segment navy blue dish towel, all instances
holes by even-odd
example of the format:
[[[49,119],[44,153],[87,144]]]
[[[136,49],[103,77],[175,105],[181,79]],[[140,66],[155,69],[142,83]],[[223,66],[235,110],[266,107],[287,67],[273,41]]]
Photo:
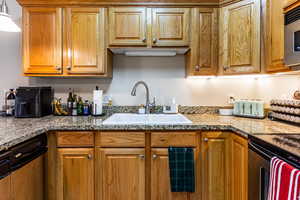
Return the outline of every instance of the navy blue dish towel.
[[[195,188],[194,157],[194,153],[193,148],[179,148],[169,147],[168,151],[169,157],[170,183],[171,181],[171,192],[195,192]]]

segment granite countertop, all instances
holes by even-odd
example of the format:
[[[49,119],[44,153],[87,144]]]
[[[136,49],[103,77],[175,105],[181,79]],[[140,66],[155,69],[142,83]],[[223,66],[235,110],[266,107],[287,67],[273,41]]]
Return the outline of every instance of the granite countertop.
[[[263,120],[255,119],[242,118],[230,116],[221,116],[213,114],[194,114],[190,115],[185,115],[194,123],[190,125],[121,125],[113,126],[103,125],[103,120],[107,117],[73,117],[69,116],[63,117],[49,116],[36,119],[30,119],[0,118],[0,151],[5,150],[11,147],[48,131],[67,130],[124,130],[140,130],[144,131],[159,130],[172,130],[176,131],[185,130],[211,130],[232,131],[246,137],[249,135],[257,136],[271,143],[273,136],[271,135],[280,135],[283,137],[291,135],[299,135],[300,139],[300,127],[287,124],[266,119]],[[295,153],[300,156],[300,141],[295,142],[295,139],[292,146],[291,143],[282,143],[279,147]]]

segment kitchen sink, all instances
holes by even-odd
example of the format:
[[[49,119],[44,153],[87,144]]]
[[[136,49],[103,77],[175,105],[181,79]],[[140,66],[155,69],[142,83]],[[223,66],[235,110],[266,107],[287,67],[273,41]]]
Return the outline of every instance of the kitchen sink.
[[[181,114],[136,114],[120,113],[116,113],[118,114],[114,114],[103,122],[104,125],[181,125],[192,124],[192,121],[191,121]]]

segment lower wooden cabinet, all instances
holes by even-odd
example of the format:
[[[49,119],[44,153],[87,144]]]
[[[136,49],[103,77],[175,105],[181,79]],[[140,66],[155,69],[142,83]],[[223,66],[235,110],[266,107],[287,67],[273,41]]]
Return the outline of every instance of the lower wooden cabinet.
[[[48,170],[55,167],[55,178],[50,180],[50,185],[48,182],[48,200],[149,200],[247,200],[248,150],[247,139],[230,132],[213,131],[214,132],[175,132],[172,138],[170,132],[157,132],[144,134],[136,132],[128,132],[128,137],[124,131],[119,133],[115,132],[95,133],[96,141],[94,147],[87,147],[83,148],[79,146],[70,147],[66,148],[56,147],[57,143],[55,137],[61,134],[53,135],[49,137]],[[170,183],[168,153],[168,146],[175,146],[180,147],[193,147],[195,156],[195,173],[196,189],[195,193],[172,193],[170,187]],[[139,138],[142,142],[134,143],[130,139],[133,135],[144,136]],[[56,198],[51,195],[53,190],[52,185],[56,186]],[[175,143],[174,137],[178,137]],[[88,135],[93,133],[87,132]]]
[[[229,157],[230,153],[230,134],[221,132],[203,132],[201,135],[201,149],[202,153],[201,160],[202,166],[201,164],[202,184],[201,183],[202,191],[202,199],[209,200],[231,200],[229,195],[230,179],[230,169],[229,171],[230,163]]]
[[[57,200],[94,200],[94,148],[62,148],[58,150],[58,160],[57,181],[58,195]]]
[[[247,200],[248,196],[248,143],[247,139],[241,137],[234,134],[231,134],[231,143],[232,141],[231,150],[231,155],[232,157],[230,169],[231,185],[231,200]]]
[[[44,199],[44,156],[39,156],[41,157],[37,158],[19,169],[15,171],[10,175],[11,177],[11,196],[12,200],[39,200]]]
[[[3,200],[12,200],[12,199],[11,195],[12,197],[11,184],[11,176],[8,176],[0,180],[0,192],[1,196],[0,199]]]
[[[171,191],[170,182],[168,154],[168,149],[166,148],[155,148],[151,150],[151,200],[189,200],[190,198],[190,194],[185,192],[176,193],[172,193]]]
[[[201,134],[202,166],[201,164],[202,184],[202,199],[209,200],[247,200],[248,176],[248,171],[247,167],[248,161],[248,144],[247,139],[236,135],[236,134],[228,132],[205,132]]]
[[[119,200],[123,199],[134,200],[145,200],[145,148],[106,148],[108,149],[100,148],[96,148],[97,160],[97,166],[96,171],[101,172],[97,178],[98,181],[100,181],[96,190],[102,191],[102,195],[100,194],[97,199],[108,200]]]

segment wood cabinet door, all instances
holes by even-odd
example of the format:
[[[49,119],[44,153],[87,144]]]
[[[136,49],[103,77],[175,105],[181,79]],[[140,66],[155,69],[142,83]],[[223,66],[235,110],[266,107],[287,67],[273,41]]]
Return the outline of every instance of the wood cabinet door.
[[[248,198],[248,143],[247,139],[241,137],[236,135],[237,134],[231,134],[232,142],[232,150],[231,148],[232,156],[232,161],[230,169],[231,170],[230,174],[231,180],[231,200],[247,200]]]
[[[98,197],[103,200],[117,200],[121,199],[140,200],[145,200],[145,148],[111,148],[103,149],[97,148],[97,157],[100,157],[97,163],[99,167],[95,170],[103,172],[96,178],[101,180],[102,184],[98,185],[103,188],[96,188],[102,191],[102,198]]]
[[[12,199],[11,182],[11,176],[8,176],[0,180],[0,192],[1,196],[0,199],[3,200],[14,200]]]
[[[104,60],[105,50],[105,36],[104,38],[105,30],[105,8],[66,8],[65,11],[65,29],[64,33],[65,35],[66,50],[65,63],[68,74],[105,74],[105,64]]]
[[[189,200],[189,193],[185,192],[171,192],[170,179],[169,163],[168,156],[168,149],[166,148],[158,149],[160,148],[152,148],[151,159],[151,200]]]
[[[58,150],[57,185],[58,196],[58,200],[94,200],[94,149],[90,148],[62,148]]]
[[[266,71],[270,72],[286,70],[289,68],[284,64],[284,16],[283,9],[285,4],[284,1],[270,0],[263,0],[263,14],[264,20],[263,20],[265,28],[264,34],[265,50],[265,59]]]
[[[209,200],[233,200],[230,197],[230,144],[230,134],[221,132],[203,132],[201,136],[201,146],[202,156],[200,156],[201,161],[202,179],[202,199]]]
[[[147,42],[146,35],[147,35],[146,30],[147,23],[146,22],[146,8],[142,7],[110,7],[109,10],[109,34],[110,32],[109,41],[109,45],[124,46],[122,45],[129,46],[146,46]]]
[[[234,4],[221,8],[220,19],[220,62],[221,72],[224,74],[244,74],[255,73],[260,72],[260,0],[243,0]]]
[[[23,10],[23,66],[24,74],[61,74],[62,72],[62,8],[48,8],[28,7],[24,7]]]
[[[41,156],[34,160],[19,169],[15,171],[11,174],[11,191],[12,199],[15,200],[39,200],[44,199],[44,158],[45,157]]]
[[[190,66],[188,66],[188,75],[216,75],[218,67],[218,9],[214,8],[193,8],[192,12],[191,43],[191,50],[190,54],[191,58]]]
[[[172,46],[176,47],[181,46],[189,46],[190,38],[190,32],[189,34],[190,26],[190,8],[152,8],[152,46]]]

